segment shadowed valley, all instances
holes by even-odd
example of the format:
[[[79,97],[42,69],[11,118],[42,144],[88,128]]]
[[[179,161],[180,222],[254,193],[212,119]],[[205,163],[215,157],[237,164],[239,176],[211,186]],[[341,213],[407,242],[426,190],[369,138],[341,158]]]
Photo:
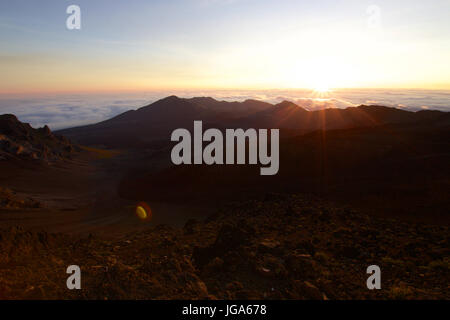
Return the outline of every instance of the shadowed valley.
[[[0,116],[0,219],[1,223],[0,284],[1,298],[57,298],[252,299],[421,299],[448,298],[449,244],[448,237],[450,176],[449,166],[450,113],[429,110],[414,112],[380,106],[366,106],[308,111],[287,100],[275,105],[259,101],[227,102],[205,97],[187,99],[171,96],[144,107],[96,124],[51,132],[48,127],[35,130],[11,115]],[[192,130],[194,120],[202,120],[204,128],[280,129],[280,169],[276,176],[260,176],[259,165],[172,165],[170,154],[174,144],[169,136],[177,127]],[[85,291],[67,293],[64,269],[74,261],[83,266]],[[367,291],[365,268],[372,264],[380,265],[383,270],[383,290]],[[141,221],[134,214],[136,204],[143,201],[150,206],[153,216],[151,221]]]

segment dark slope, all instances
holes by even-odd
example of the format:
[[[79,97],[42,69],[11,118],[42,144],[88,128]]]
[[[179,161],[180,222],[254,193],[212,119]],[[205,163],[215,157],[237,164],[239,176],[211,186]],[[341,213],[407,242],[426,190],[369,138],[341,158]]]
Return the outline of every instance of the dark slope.
[[[254,127],[277,128],[296,130],[303,132],[308,132],[316,130],[324,130],[343,129],[361,127],[368,127],[389,124],[395,124],[435,122],[450,124],[450,115],[444,112],[428,111],[413,112],[381,106],[370,106],[362,105],[358,107],[351,107],[344,109],[326,109],[314,111],[308,111],[298,106],[291,102],[285,101],[273,107],[243,119],[246,127]]]
[[[59,131],[64,135],[84,144],[95,144],[123,148],[149,146],[160,141],[169,142],[171,132],[178,128],[192,128],[194,120],[202,120],[205,126],[215,126],[220,127],[234,119],[267,109],[272,105],[263,102],[248,100],[241,103],[237,102],[230,103],[209,98],[201,98],[183,99],[175,96],[171,96],[134,111],[129,111],[106,121],[96,124]]]
[[[312,132],[301,136],[284,138],[280,142],[280,169],[276,176],[259,176],[259,165],[222,166],[218,165],[209,166],[203,165],[191,166],[187,165],[173,166],[157,173],[141,174],[137,177],[127,177],[122,182],[118,192],[125,198],[139,200],[179,202],[183,203],[191,201],[208,202],[243,199],[261,196],[268,192],[302,192],[319,194],[344,203],[351,203],[376,214],[423,219],[438,219],[449,222],[448,209],[450,205],[448,197],[450,171],[448,164],[450,157],[450,127],[436,127],[416,124],[391,125]]]
[[[386,124],[394,124],[422,122],[431,122],[441,125],[450,123],[450,117],[448,113],[427,111],[413,112],[379,106],[363,106],[344,109],[329,109],[310,112],[292,103],[287,101],[274,105],[254,100],[247,100],[243,102],[230,102],[220,101],[207,97],[202,97],[187,99],[171,96],[134,111],[128,111],[116,117],[97,124],[62,130],[61,133],[79,143],[91,145],[102,145],[119,148],[150,147],[155,144],[170,143],[170,133],[177,128],[192,128],[194,120],[202,120],[205,127],[228,128],[280,128],[291,134],[298,134],[310,132],[316,130],[326,130],[374,126]]]

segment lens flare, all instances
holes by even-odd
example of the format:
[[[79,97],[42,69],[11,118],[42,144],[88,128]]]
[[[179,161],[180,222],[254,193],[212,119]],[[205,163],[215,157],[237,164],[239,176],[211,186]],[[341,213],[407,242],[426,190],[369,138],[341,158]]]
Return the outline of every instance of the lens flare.
[[[152,217],[152,213],[151,209],[148,204],[145,203],[145,202],[141,202],[137,204],[135,211],[136,214],[139,219],[145,221],[150,221]]]

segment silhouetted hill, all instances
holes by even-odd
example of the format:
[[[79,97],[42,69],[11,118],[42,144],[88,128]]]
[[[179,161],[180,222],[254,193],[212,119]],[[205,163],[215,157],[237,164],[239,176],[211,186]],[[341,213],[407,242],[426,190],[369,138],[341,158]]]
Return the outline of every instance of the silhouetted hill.
[[[242,102],[230,102],[218,101],[212,98],[199,98],[185,99],[171,96],[134,111],[129,111],[110,119],[97,124],[69,129],[61,130],[62,134],[83,144],[100,145],[125,148],[147,146],[160,141],[170,142],[170,133],[175,129],[182,127],[191,128],[194,120],[203,120],[205,124],[221,126],[237,118],[244,116],[269,108],[270,104],[253,100],[249,100]]]
[[[92,145],[102,145],[119,148],[147,147],[157,143],[170,143],[170,133],[177,128],[192,128],[194,120],[202,120],[205,127],[228,128],[275,128],[284,129],[285,134],[301,134],[317,130],[343,129],[391,124],[432,122],[441,126],[450,124],[450,114],[443,112],[430,111],[412,112],[380,106],[363,106],[344,109],[328,109],[316,111],[308,111],[289,101],[285,101],[276,105],[254,100],[247,100],[243,102],[234,102],[218,101],[209,97],[201,97],[186,99],[171,96],[134,111],[129,111],[106,121],[92,125],[62,130],[59,132],[80,143]]]
[[[268,109],[248,117],[242,121],[245,127],[272,128],[278,128],[296,130],[302,133],[310,132],[316,130],[327,130],[374,126],[388,124],[421,123],[433,121],[448,125],[450,124],[450,118],[449,114],[444,112],[428,111],[413,112],[382,106],[370,106],[362,105],[358,107],[351,107],[344,109],[332,108],[314,111],[308,111],[290,102],[285,101]]]

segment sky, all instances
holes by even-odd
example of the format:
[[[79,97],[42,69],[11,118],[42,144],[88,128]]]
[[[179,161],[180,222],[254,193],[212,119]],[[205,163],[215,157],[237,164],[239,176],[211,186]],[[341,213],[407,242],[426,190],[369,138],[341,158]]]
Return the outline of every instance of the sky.
[[[314,1],[282,0],[135,0],[120,1],[100,0],[38,0],[1,0],[0,5],[0,94],[84,93],[101,92],[143,92],[147,90],[220,90],[225,89],[256,90],[305,88],[323,91],[333,88],[393,88],[450,89],[450,0],[371,1],[319,0]],[[77,4],[81,9],[81,30],[70,30],[66,28],[67,6]]]

